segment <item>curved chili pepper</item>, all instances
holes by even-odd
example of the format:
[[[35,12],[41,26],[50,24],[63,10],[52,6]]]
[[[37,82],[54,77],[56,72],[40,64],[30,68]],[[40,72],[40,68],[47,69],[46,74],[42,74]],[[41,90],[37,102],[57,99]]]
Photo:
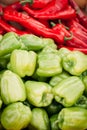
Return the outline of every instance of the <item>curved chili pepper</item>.
[[[87,28],[87,17],[82,11],[74,0],[69,0],[69,1],[71,5],[75,10],[78,18],[82,25],[86,28]]]
[[[76,27],[71,27],[70,30],[70,32],[72,32],[74,36],[75,36],[81,40],[86,43],[87,41],[87,34],[84,34],[84,31],[83,31]]]
[[[36,9],[41,9],[48,5],[51,1],[52,3],[52,0],[21,0],[22,5],[24,3],[31,3],[29,4],[31,8]]]
[[[23,6],[23,10],[25,11],[30,15],[36,18],[45,19],[50,19],[63,18],[63,16],[65,20],[66,19],[71,17],[75,17],[75,11],[69,6],[68,8],[68,0],[56,0],[52,1],[52,2],[48,4],[49,5],[44,8],[40,10],[32,10],[29,5],[30,4],[27,4]]]
[[[22,30],[17,29],[4,21],[5,20],[0,19],[0,27],[4,29],[6,33],[7,32],[14,32],[18,34],[19,35],[28,34],[30,32],[24,31],[20,31]]]
[[[74,27],[78,28],[83,31],[83,33],[87,35],[87,29],[82,25],[78,22],[76,20],[72,19],[73,20],[68,21],[68,26],[70,27]]]
[[[66,30],[64,26],[62,26],[61,31],[61,32],[65,33],[65,35],[64,40],[65,38],[64,42],[65,40],[64,44],[68,46],[80,48],[84,47],[87,48],[87,46],[86,42],[85,42],[81,40],[75,36],[74,37],[72,30],[71,33],[67,30]],[[55,24],[57,25],[53,27],[53,31],[54,30],[57,32],[59,28],[59,24]],[[72,36],[71,34],[72,32]]]
[[[57,30],[57,35],[54,30],[51,29],[46,27],[46,26],[35,19],[34,19],[28,15],[24,14],[20,12],[15,11],[13,10],[14,11],[5,10],[3,15],[4,19],[14,21],[19,23],[30,30],[35,34],[43,37],[53,38],[56,42],[60,44],[64,42],[64,36],[66,35],[62,35],[59,30],[59,33]]]

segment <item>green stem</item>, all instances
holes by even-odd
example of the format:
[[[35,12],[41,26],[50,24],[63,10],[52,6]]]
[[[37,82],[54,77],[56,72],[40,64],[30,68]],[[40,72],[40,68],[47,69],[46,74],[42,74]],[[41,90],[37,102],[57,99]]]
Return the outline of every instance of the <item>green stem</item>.
[[[27,3],[31,4],[32,5],[33,4],[33,0],[20,0],[20,2],[23,6],[24,5]]]

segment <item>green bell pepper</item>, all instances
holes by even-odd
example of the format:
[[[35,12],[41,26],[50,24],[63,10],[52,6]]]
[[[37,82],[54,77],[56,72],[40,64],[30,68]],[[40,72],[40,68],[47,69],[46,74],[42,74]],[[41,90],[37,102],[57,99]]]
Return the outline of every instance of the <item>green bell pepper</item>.
[[[10,130],[20,130],[27,127],[30,122],[32,117],[32,113],[30,107],[29,109],[29,105],[28,107],[22,103],[20,102],[15,102],[17,103],[13,103],[5,107],[1,115],[1,123],[5,129]]]
[[[49,84],[48,84],[44,82],[34,81],[29,81],[29,80],[25,82],[26,93],[27,95],[27,100],[33,105],[37,107],[44,107],[49,105],[49,103],[50,105],[53,99],[52,88]]]
[[[48,47],[46,46],[53,48],[53,49],[57,49],[57,45],[55,43],[53,39],[49,38],[43,38],[43,43],[44,47]]]
[[[55,114],[59,113],[59,111],[64,107],[59,103],[54,100],[56,99],[54,99],[51,104],[46,107],[45,108],[46,112],[47,111],[49,117]]]
[[[71,107],[69,108],[63,108],[58,115],[58,121],[59,123],[58,124],[60,129],[65,130],[83,130],[87,129],[87,109],[82,108],[78,107]]]
[[[27,48],[27,50],[35,51],[39,51],[39,50],[43,49],[44,45],[43,43],[43,39],[33,34],[25,34],[21,36],[20,37],[20,38],[22,42]]]
[[[87,109],[87,96],[86,98],[83,94],[77,101],[74,105],[74,106],[79,107],[81,107]]]
[[[31,76],[32,76],[34,72],[36,67],[36,63],[37,55],[34,51],[29,51],[29,52],[25,50],[22,50],[18,49],[20,50],[15,50],[11,53],[10,62],[10,67],[13,72],[17,73],[20,77]]]
[[[32,116],[29,126],[28,125],[29,130],[50,130],[49,119],[46,111],[42,108],[33,108],[32,111]]]
[[[70,77],[66,79],[65,79],[59,83],[59,84],[54,87],[53,88],[52,90],[56,101],[60,103],[66,107],[69,107],[73,105],[80,97],[83,93],[85,88],[83,83],[81,79],[79,77],[75,76],[72,76]]]
[[[69,77],[70,76],[69,73],[68,73],[64,71],[63,72],[54,76],[50,79],[49,84],[54,87],[55,86],[63,80]]]
[[[5,34],[4,35],[1,41],[0,42],[0,57],[10,53],[15,49],[17,49],[21,48],[21,41],[19,39],[18,35],[13,32],[9,32]]]
[[[14,73],[9,70],[6,70],[3,74],[1,78],[1,97],[4,103],[5,104],[14,103],[12,102],[20,101],[24,101],[26,98],[26,92],[24,84],[22,80],[18,75]]]
[[[3,36],[3,35],[0,34],[0,42],[2,40]]]
[[[67,55],[63,57],[63,68],[71,74],[74,75],[78,76],[83,72],[86,70],[87,70],[87,55],[86,55],[83,53],[79,51],[73,51],[67,54]]]
[[[51,116],[50,119],[50,124],[51,130],[60,130],[60,128],[58,126],[58,114],[55,114]]]
[[[57,50],[50,47],[46,47],[38,54],[37,58],[37,62],[38,66],[37,71],[37,75],[45,77],[49,77],[53,76],[62,72],[61,58],[59,57],[58,52]]]
[[[66,56],[67,54],[71,52],[69,49],[63,47],[59,49],[58,52],[59,56],[62,58]]]

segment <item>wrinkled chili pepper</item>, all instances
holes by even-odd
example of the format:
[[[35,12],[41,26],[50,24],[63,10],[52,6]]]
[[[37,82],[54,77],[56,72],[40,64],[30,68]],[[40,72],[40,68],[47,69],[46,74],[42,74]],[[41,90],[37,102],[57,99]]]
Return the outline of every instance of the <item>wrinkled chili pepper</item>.
[[[0,28],[2,28],[6,31],[4,32],[14,32],[20,35],[27,34],[30,32],[20,30],[12,26],[6,22],[2,19],[0,19]]]
[[[43,37],[53,38],[58,44],[59,42],[59,44],[64,42],[64,39],[65,35],[62,35],[59,30],[59,33],[57,30],[57,35],[54,30],[46,27],[46,26],[35,19],[34,19],[31,17],[27,15],[20,12],[14,11],[15,10],[11,11],[13,10],[9,11],[11,10],[5,10],[3,14],[4,19],[14,21],[19,23],[25,27],[30,30],[35,34]]]
[[[36,9],[41,9],[48,5],[51,1],[52,3],[52,0],[21,0],[22,5],[23,4],[27,3],[31,3],[29,4],[31,8]]]
[[[50,3],[52,4],[50,7],[50,5],[45,8],[44,8],[41,10],[37,10],[37,11],[30,9],[29,5],[27,3],[24,7],[23,5],[23,10],[25,11],[30,15],[31,15],[36,18],[43,19],[52,19],[50,20],[59,18],[62,19],[67,19],[72,18],[76,16],[75,10],[70,6],[67,5],[69,4],[61,4],[64,3],[64,1],[59,0],[61,1],[56,0],[56,2],[54,1],[53,0],[54,4]],[[58,4],[59,2],[60,4]]]
[[[65,45],[75,47],[80,48],[84,47],[87,48],[87,44],[86,43],[75,36],[74,37],[72,30],[71,33],[67,30],[65,29],[67,28],[63,27],[63,24],[61,29],[63,30],[61,32],[65,33],[66,38],[65,36],[64,38],[66,39],[64,41],[66,42],[64,43]],[[59,30],[59,24],[57,24],[53,27],[53,31],[54,29],[57,33],[57,30]],[[71,34],[72,34],[72,35],[71,36]]]
[[[82,11],[74,0],[69,0],[70,5],[75,9],[77,16],[82,25],[86,28],[87,28],[87,17]]]
[[[83,31],[83,33],[87,35],[87,29],[82,25],[78,22],[75,20],[73,19],[67,22],[69,23],[67,25],[70,27],[74,27],[78,28]]]
[[[70,32],[72,32],[74,36],[75,36],[79,39],[86,43],[87,41],[87,34],[85,34],[83,33],[85,32],[80,29],[76,27],[71,27],[70,30]]]

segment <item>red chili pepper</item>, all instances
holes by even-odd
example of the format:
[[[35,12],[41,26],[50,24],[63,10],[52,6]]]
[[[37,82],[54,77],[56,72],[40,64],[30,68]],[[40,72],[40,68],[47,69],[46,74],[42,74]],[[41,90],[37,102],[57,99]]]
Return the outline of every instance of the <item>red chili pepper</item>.
[[[57,35],[54,30],[46,27],[46,26],[35,19],[34,19],[31,17],[27,15],[20,12],[14,11],[5,10],[3,15],[4,19],[17,22],[21,24],[23,26],[30,30],[35,34],[39,36],[45,37],[52,38],[59,44],[63,44],[64,40],[64,36],[66,35],[61,35],[60,31],[58,32],[57,30]]]
[[[34,9],[41,9],[48,5],[49,3],[53,1],[54,0],[22,0],[21,3],[30,3],[30,7]]]
[[[69,0],[69,1],[71,5],[75,10],[78,18],[82,25],[86,28],[87,28],[87,17],[82,11],[74,0]]]
[[[87,29],[82,25],[78,22],[75,20],[73,19],[67,22],[69,24],[67,24],[70,28],[74,27],[78,28],[78,29],[83,31],[83,33],[87,35]]]
[[[71,32],[71,34],[70,33],[69,31],[65,29],[65,27],[62,25],[63,27],[62,27],[62,32],[64,32],[65,33],[65,37],[64,38],[65,40],[64,41],[65,41],[64,44],[68,46],[71,46],[71,47],[83,48],[84,47],[87,48],[87,43],[81,40],[75,36],[73,35],[73,32]],[[59,24],[56,24],[56,26],[53,27],[53,30],[56,30],[56,33],[59,28]],[[72,34],[72,35],[71,34]]]
[[[59,18],[63,19],[67,19],[72,17],[72,18],[76,16],[75,14],[75,10],[68,5],[68,0],[55,0],[53,1],[49,4],[47,5],[49,6],[47,6],[41,10],[32,10],[29,6],[29,4],[27,4],[24,6],[23,7],[24,12],[25,11],[30,15],[36,18],[43,19],[52,19],[50,20]]]
[[[83,33],[85,32],[80,29],[76,27],[71,27],[70,30],[70,32],[72,32],[74,36],[75,36],[84,42],[87,43],[87,33]]]
[[[2,28],[6,31],[4,32],[14,32],[18,34],[19,35],[28,34],[29,32],[18,30],[20,29],[17,29],[4,21],[5,20],[0,19],[0,28]]]
[[[22,9],[22,6],[20,2],[16,2],[14,3],[4,7],[5,10],[18,10],[18,11]]]

